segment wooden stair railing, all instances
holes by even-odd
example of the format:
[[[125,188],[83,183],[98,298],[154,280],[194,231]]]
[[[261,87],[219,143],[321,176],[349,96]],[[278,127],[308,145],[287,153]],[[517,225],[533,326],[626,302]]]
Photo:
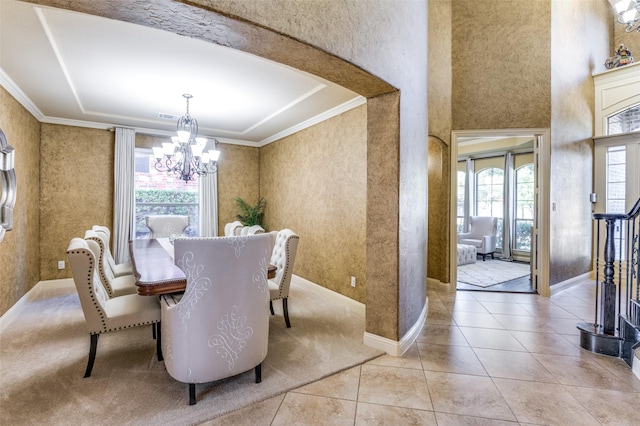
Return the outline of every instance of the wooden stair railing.
[[[640,224],[640,198],[627,214],[592,214],[596,224],[596,298],[594,323],[577,323],[580,334],[580,346],[593,352],[622,358],[631,368],[634,357],[634,351],[640,347],[640,290],[639,286]],[[605,241],[601,246],[601,237],[602,223],[604,223]],[[602,264],[603,269],[601,274],[600,268]]]

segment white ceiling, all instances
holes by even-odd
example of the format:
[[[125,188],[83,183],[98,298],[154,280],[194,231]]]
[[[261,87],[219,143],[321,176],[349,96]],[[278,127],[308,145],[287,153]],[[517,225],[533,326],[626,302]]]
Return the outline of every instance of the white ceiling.
[[[221,142],[261,146],[348,110],[365,102],[362,96],[318,77],[244,52],[166,32],[119,21],[11,0],[0,0],[0,84],[6,89],[41,122],[100,128],[119,126],[134,127],[138,132],[164,135],[174,134],[177,118],[186,112],[185,92],[192,95],[189,108],[191,116],[199,121],[199,135],[218,138]],[[159,118],[157,114],[169,114],[177,117],[172,119]]]

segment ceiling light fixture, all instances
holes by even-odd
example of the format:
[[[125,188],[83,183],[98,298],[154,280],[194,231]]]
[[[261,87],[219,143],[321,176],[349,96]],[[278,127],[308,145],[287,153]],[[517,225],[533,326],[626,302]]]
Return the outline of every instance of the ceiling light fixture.
[[[206,150],[208,139],[203,137],[198,137],[198,124],[196,119],[191,117],[189,113],[189,101],[193,96],[189,94],[182,94],[186,101],[186,113],[177,122],[177,136],[171,137],[172,142],[163,143],[161,147],[153,147],[153,154],[156,160],[155,167],[157,171],[172,173],[186,182],[194,180],[199,176],[217,172],[217,167],[220,151],[216,150],[218,142],[215,138],[213,139],[214,149]]]
[[[617,14],[617,18],[618,22],[626,26],[625,31],[627,32],[631,32],[635,31],[640,32],[640,0],[608,0],[614,8]]]

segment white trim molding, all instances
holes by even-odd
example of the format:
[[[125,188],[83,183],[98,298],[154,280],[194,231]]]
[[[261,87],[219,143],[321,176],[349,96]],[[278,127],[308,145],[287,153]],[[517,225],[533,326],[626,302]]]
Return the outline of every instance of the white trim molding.
[[[384,351],[389,355],[399,357],[405,353],[417,338],[423,328],[426,321],[428,303],[428,299],[427,297],[422,311],[418,319],[405,335],[398,342],[393,340],[376,335],[365,331],[363,341],[363,343],[367,346]]]

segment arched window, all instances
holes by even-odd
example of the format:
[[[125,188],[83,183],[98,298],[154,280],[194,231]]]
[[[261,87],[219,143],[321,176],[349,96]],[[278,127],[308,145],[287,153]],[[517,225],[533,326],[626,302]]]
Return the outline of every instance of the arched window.
[[[516,178],[515,223],[515,250],[531,251],[532,230],[534,215],[534,166],[532,162],[516,169],[515,174]]]
[[[464,225],[465,203],[465,183],[466,173],[458,170],[457,175],[457,233],[464,232]]]
[[[607,118],[607,134],[610,135],[626,133],[640,130],[640,105],[637,105],[624,110]]]
[[[476,173],[476,207],[475,211],[477,216],[490,216],[502,218],[503,214],[503,200],[504,174],[502,169],[498,168],[486,168]]]
[[[504,171],[500,168],[493,167],[484,169],[476,173],[476,205],[475,211],[477,216],[490,216],[498,218],[497,247],[501,247],[502,243],[502,234],[504,203]]]

